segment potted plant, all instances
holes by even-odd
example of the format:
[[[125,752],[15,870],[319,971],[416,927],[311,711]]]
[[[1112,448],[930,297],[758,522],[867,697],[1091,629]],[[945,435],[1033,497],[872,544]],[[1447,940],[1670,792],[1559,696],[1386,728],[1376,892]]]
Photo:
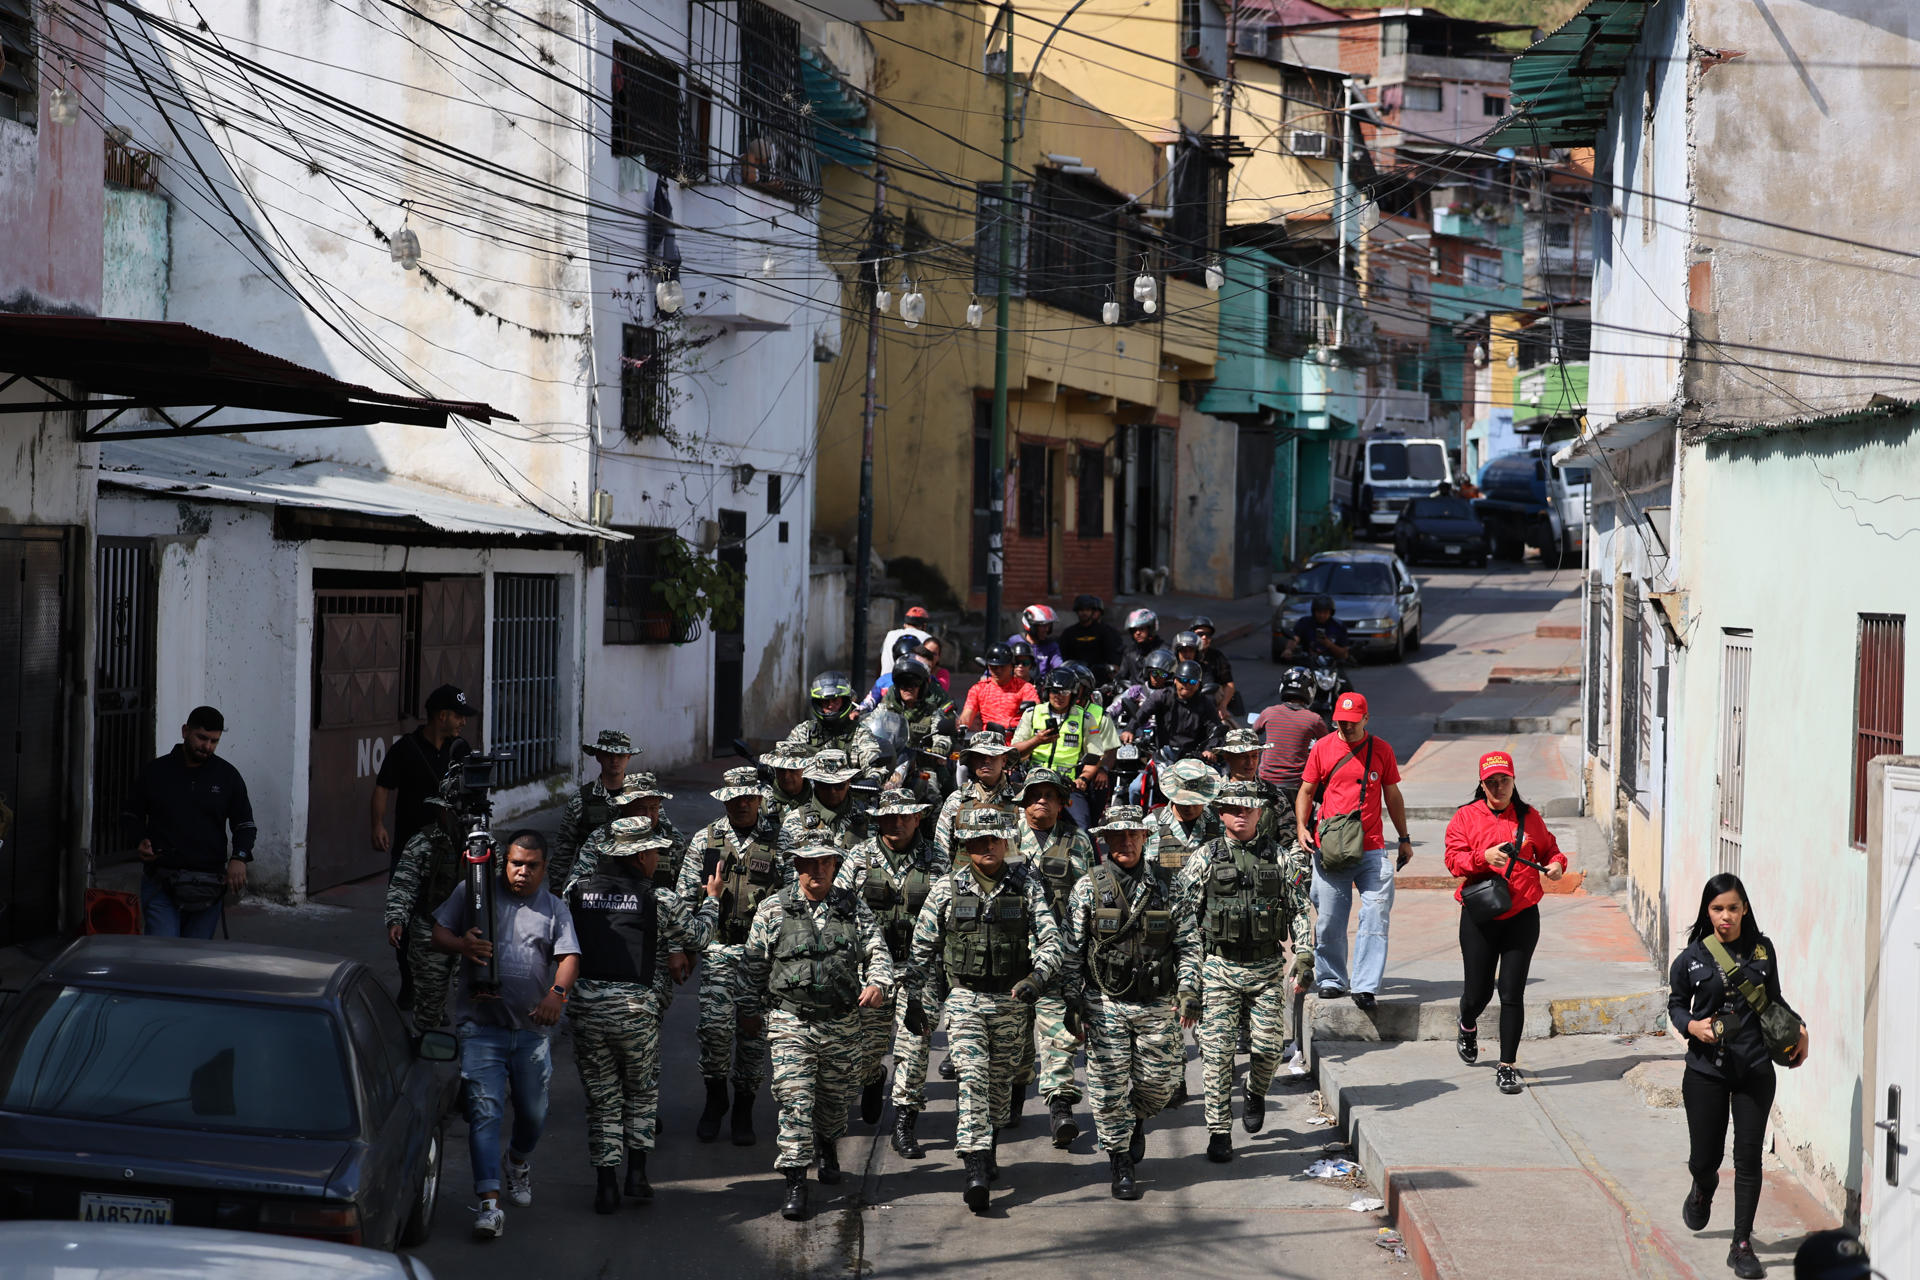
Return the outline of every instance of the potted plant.
[[[710,618],[715,631],[732,631],[740,628],[743,603],[744,576],[736,566],[696,550],[677,534],[664,540],[659,551],[662,578],[652,586],[667,611],[681,624],[671,639],[681,644],[698,633],[691,623]],[[652,617],[645,619],[651,637]]]

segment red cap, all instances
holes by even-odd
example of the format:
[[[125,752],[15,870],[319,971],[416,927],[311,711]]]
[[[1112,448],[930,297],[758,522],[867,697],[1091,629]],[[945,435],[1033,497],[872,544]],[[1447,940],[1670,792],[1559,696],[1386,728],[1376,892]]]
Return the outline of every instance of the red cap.
[[[1365,696],[1355,692],[1350,692],[1340,696],[1336,703],[1332,718],[1334,722],[1359,722],[1368,716],[1368,705]]]
[[[905,614],[905,618],[911,620],[924,620],[928,618],[929,614],[925,607],[916,605],[907,609]]]
[[[1479,763],[1479,776],[1482,781],[1491,776],[1502,775],[1514,777],[1514,765],[1510,755],[1502,751],[1490,751],[1481,757]]]

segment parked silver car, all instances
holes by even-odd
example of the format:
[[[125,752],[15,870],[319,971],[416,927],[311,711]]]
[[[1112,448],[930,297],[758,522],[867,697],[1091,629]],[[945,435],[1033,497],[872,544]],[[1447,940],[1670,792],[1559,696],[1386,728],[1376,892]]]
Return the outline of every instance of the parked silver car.
[[[191,1280],[433,1280],[426,1264],[405,1255],[340,1244],[210,1228],[94,1222],[25,1222],[0,1224],[0,1277],[62,1277],[68,1280],[103,1280],[131,1276]]]
[[[1333,598],[1335,619],[1345,626],[1357,654],[1389,655],[1397,661],[1421,645],[1422,599],[1419,586],[1400,558],[1389,550],[1368,548],[1328,551],[1315,554],[1289,584],[1273,616],[1271,626],[1273,660],[1281,662],[1286,643],[1300,621],[1311,613],[1311,600],[1319,594]]]

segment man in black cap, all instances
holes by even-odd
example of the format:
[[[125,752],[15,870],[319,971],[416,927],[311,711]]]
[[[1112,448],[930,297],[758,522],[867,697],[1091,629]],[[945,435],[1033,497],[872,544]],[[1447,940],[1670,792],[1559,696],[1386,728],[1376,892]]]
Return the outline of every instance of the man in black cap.
[[[1103,679],[1109,678],[1122,662],[1122,638],[1115,629],[1103,621],[1104,605],[1098,596],[1083,594],[1075,598],[1074,606],[1077,622],[1062,633],[1058,641],[1063,660],[1080,662],[1094,670]]]
[[[380,766],[371,797],[372,846],[389,856],[390,877],[409,841],[430,821],[427,798],[437,795],[454,756],[454,743],[461,741],[467,720],[479,711],[461,689],[444,684],[427,695],[425,721],[412,732],[394,740]],[[398,1002],[403,1009],[412,1007],[413,981],[404,945],[397,950],[401,981]],[[389,798],[397,796],[391,838],[386,827]]]

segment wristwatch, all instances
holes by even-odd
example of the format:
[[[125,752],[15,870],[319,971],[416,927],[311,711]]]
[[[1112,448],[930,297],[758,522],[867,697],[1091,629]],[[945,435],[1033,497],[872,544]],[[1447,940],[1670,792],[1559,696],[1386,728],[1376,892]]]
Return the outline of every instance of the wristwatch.
[[[1403,834],[1398,837],[1398,843],[1403,844],[1410,844],[1412,843],[1410,835]]]
[[[569,994],[568,989],[558,984],[553,984],[550,989],[552,993],[559,996],[564,1001],[568,1000]]]

